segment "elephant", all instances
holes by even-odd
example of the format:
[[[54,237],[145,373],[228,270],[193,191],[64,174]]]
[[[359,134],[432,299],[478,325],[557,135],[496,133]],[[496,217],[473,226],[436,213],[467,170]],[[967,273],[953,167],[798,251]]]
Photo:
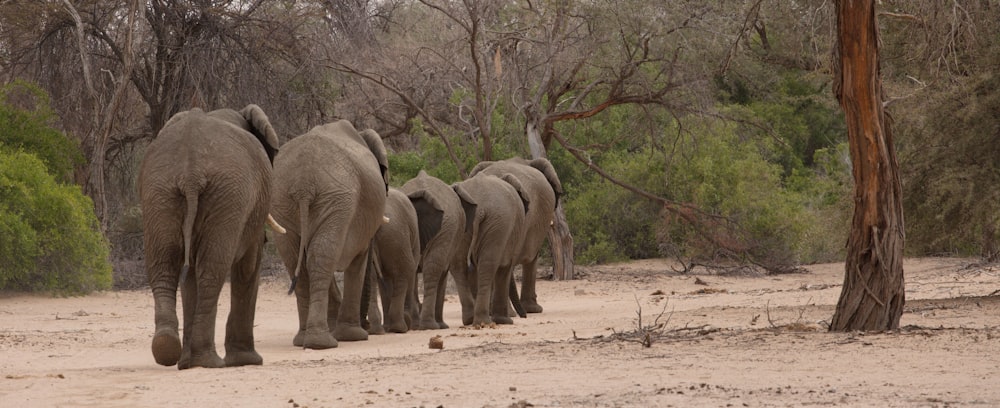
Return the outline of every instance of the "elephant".
[[[458,288],[461,303],[463,324],[481,327],[492,323],[503,324],[514,324],[508,314],[508,287],[511,277],[511,270],[523,240],[525,214],[532,205],[526,196],[518,195],[519,181],[510,175],[496,176],[484,174],[451,185],[461,200],[466,220],[466,225],[451,264],[451,272]]]
[[[544,309],[538,304],[536,290],[537,264],[539,250],[547,235],[553,221],[558,200],[563,193],[562,187],[554,168],[547,159],[540,158],[529,161],[521,158],[513,158],[505,160],[481,162],[474,167],[470,173],[471,177],[481,173],[496,175],[510,175],[515,179],[519,180],[524,189],[518,191],[529,198],[532,205],[525,216],[525,235],[515,263],[522,265],[522,288],[520,299],[524,310],[529,313],[541,313]]]
[[[289,232],[275,237],[275,245],[293,281],[289,293],[295,293],[300,327],[293,340],[293,345],[313,349],[337,348],[338,341],[365,341],[369,336],[360,323],[365,270],[371,242],[382,223],[388,187],[388,162],[385,148],[377,134],[372,131],[359,132],[346,119],[314,127],[306,133],[288,141],[274,160],[274,191],[271,197],[271,214]],[[343,299],[335,278],[336,271],[344,272]]]
[[[377,286],[381,295],[385,319],[383,324],[374,323],[368,333],[384,333],[387,328],[389,332],[404,333],[408,331],[413,319],[407,312],[416,313],[416,300],[413,292],[416,282],[416,273],[421,256],[417,214],[408,197],[398,189],[390,188],[385,204],[385,216],[389,221],[381,226],[376,233],[372,248],[372,264],[376,272],[372,275],[379,285],[371,285],[373,289]],[[378,310],[375,296],[371,296],[371,303],[377,307],[369,310],[369,316],[377,316]]]
[[[421,170],[416,177],[408,181],[400,188],[408,197],[416,211],[418,222],[421,254],[418,272],[423,274],[423,291],[424,295],[419,318],[411,328],[422,330],[443,329],[449,328],[442,317],[445,292],[449,268],[456,246],[464,231],[466,220],[461,201],[451,186]]]
[[[265,113],[257,105],[249,105],[240,111],[221,109],[207,113],[197,108],[175,114],[164,126],[146,150],[138,181],[144,232],[145,265],[155,304],[155,330],[151,349],[156,362],[167,367],[177,364],[178,368],[260,365],[263,359],[254,349],[253,326],[261,256],[265,238],[264,226],[271,192],[272,162],[278,149],[278,138]],[[226,328],[225,359],[220,358],[215,349],[215,325],[218,301],[223,284],[230,273],[232,301]],[[179,285],[181,291],[184,327],[182,342],[179,336],[175,297]]]

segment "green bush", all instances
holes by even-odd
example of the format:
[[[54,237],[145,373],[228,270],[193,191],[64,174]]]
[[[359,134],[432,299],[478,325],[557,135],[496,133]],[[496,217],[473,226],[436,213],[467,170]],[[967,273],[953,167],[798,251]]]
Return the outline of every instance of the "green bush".
[[[699,226],[715,238],[746,249],[758,261],[774,266],[830,260],[842,245],[846,222],[842,209],[846,190],[842,178],[848,168],[836,159],[838,150],[819,149],[816,154],[817,171],[799,167],[787,178],[782,177],[786,168],[772,159],[778,157],[772,144],[756,139],[741,139],[735,125],[713,120],[688,119],[684,125],[689,133],[676,137],[676,129],[666,131],[678,139],[668,142],[669,149],[620,143],[591,159],[608,173],[627,183],[674,202],[693,206],[710,215],[724,217],[739,225],[733,230],[718,229],[726,223]],[[718,255],[716,246],[698,233],[690,223],[656,203],[612,184],[592,172],[578,170],[583,166],[561,149],[552,149],[550,155],[567,191],[565,205],[567,217],[574,234],[578,261],[588,263],[675,255],[712,260]],[[845,223],[830,223],[834,217]]]
[[[0,257],[5,260],[0,266],[0,288],[31,291],[50,291],[61,294],[79,294],[111,288],[111,267],[107,260],[109,251],[107,242],[98,230],[92,202],[82,192],[78,186],[58,184],[42,162],[32,154],[0,147]]]
[[[17,81],[0,89],[0,143],[15,149],[20,149],[35,154],[45,165],[49,173],[61,182],[71,182],[75,166],[85,162],[82,154],[74,141],[52,126],[56,117],[49,106],[49,98],[39,87],[21,81]]]

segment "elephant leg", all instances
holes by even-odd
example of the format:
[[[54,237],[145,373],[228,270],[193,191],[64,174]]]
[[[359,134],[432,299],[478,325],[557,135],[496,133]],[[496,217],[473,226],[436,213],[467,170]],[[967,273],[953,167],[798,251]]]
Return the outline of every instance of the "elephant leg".
[[[260,238],[261,244],[253,246],[244,257],[235,264],[233,268],[230,281],[231,291],[231,309],[227,323],[225,345],[226,354],[225,358],[226,366],[261,365],[263,361],[261,356],[255,350],[254,345],[253,326],[256,304],[263,238]]]
[[[464,265],[460,266],[457,263],[452,266],[451,271],[452,276],[455,281],[459,296],[462,312],[462,317],[463,325],[469,325],[473,324],[475,298],[472,287],[475,274],[475,266],[471,265],[467,266]]]
[[[407,295],[410,290],[411,278],[415,273],[415,263],[412,257],[404,256],[389,261],[388,269],[392,271],[385,279],[388,287],[383,292],[383,303],[385,304],[386,316],[386,326],[389,331],[396,333],[403,333],[407,332],[409,328],[405,318],[406,301]]]
[[[430,253],[422,266],[423,278],[423,303],[420,312],[420,316],[415,328],[420,329],[442,329],[447,328],[447,324],[442,327],[443,323],[441,317],[448,269],[445,263],[433,258],[434,254]]]
[[[225,366],[225,361],[220,357],[215,349],[215,331],[218,299],[226,276],[230,269],[230,265],[218,262],[196,260],[195,274],[189,274],[182,293],[184,306],[185,322],[184,336],[185,340],[181,359],[178,364],[179,369],[194,367],[219,368]],[[201,258],[216,259],[228,259],[217,255],[206,253]]]
[[[327,326],[332,335],[337,325],[337,320],[342,304],[342,296],[336,276],[336,272],[334,272],[334,277],[328,291],[328,298],[326,318],[327,320]]]
[[[510,300],[508,297],[510,285],[512,267],[508,266],[501,266],[496,273],[496,278],[493,282],[493,286],[492,299],[493,305],[490,313],[493,317],[493,322],[497,324],[514,324],[514,319],[510,319],[510,314],[507,310],[510,304]]]
[[[297,347],[301,347],[303,344],[308,314],[309,296],[309,279],[308,266],[303,264],[302,269],[299,274],[294,292],[296,296],[297,313],[299,324],[298,329],[293,339],[292,344]],[[289,275],[290,279],[294,278],[295,269],[298,263],[298,254],[300,242],[300,236],[294,232],[289,230],[284,235],[276,234],[274,238],[274,243]]]
[[[299,324],[299,328],[293,339],[293,345],[297,347],[302,347],[304,343],[304,339],[308,320],[310,299],[309,295],[310,291],[310,282],[308,270],[306,267],[300,274],[295,289],[296,301]]]
[[[307,251],[306,262],[310,280],[307,293],[304,287],[300,296],[298,287],[296,291],[299,298],[306,297],[307,301],[306,321],[302,343],[302,347],[312,349],[325,349],[337,347],[337,342],[331,334],[328,322],[328,308],[332,306],[330,301],[332,288],[336,286],[334,275],[335,258],[330,256],[329,251],[317,250]]]
[[[470,280],[474,279],[476,290],[474,296],[473,326],[478,327],[488,326],[493,322],[491,318],[491,311],[493,288],[500,268],[499,263],[491,259],[482,259],[476,266],[476,272],[474,276],[470,276]]]
[[[179,246],[174,246],[167,250],[153,251],[151,243],[146,246],[153,253],[159,253],[167,255],[160,259],[147,258],[147,271],[154,300],[154,322],[155,328],[151,348],[154,359],[157,363],[166,366],[176,365],[179,360],[182,352],[182,344],[179,335],[179,321],[176,308],[176,300],[178,288],[178,278],[181,272],[181,260],[183,256],[183,251]]]
[[[387,333],[382,323],[382,315],[380,309],[379,299],[384,299],[385,294],[377,295],[383,290],[377,282],[378,279],[374,273],[370,273],[367,279],[369,281],[368,290],[370,294],[368,304],[368,325],[367,330],[369,334],[379,335]]]
[[[334,330],[334,337],[339,341],[354,341],[367,340],[368,334],[360,325],[361,292],[363,287],[368,251],[361,251],[352,261],[344,273],[344,282],[343,301],[337,317],[337,324]]]
[[[405,298],[404,316],[408,328],[415,329],[420,317],[420,305],[417,290],[417,274],[415,273],[409,279]]]
[[[433,306],[435,310],[434,315],[439,329],[446,329],[450,327],[443,321],[443,308],[447,287],[447,281],[448,273],[446,269],[440,275],[440,280],[437,286],[437,294],[436,298],[431,298],[434,302]]]
[[[492,317],[492,321],[498,324],[513,324],[514,322],[509,315],[508,308],[510,304],[508,296],[509,285],[511,278],[512,266],[501,266],[496,272],[495,279],[492,286],[491,298],[492,304],[491,313]]]
[[[536,292],[537,264],[537,257],[531,261],[522,264],[522,280],[521,303],[526,313],[541,313],[543,310],[542,306],[538,304]]]

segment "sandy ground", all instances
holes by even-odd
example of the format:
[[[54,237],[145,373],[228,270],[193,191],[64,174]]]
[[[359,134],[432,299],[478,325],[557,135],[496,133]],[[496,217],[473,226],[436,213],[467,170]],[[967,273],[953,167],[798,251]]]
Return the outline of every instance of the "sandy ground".
[[[286,295],[286,280],[272,277],[262,282],[255,330],[257,349],[264,358],[264,366],[183,370],[155,365],[149,347],[153,330],[152,298],[148,291],[120,291],[68,298],[0,293],[0,407],[77,407],[228,406],[293,407],[390,406],[406,407],[773,406],[1000,406],[1000,297],[989,296],[1000,288],[1000,269],[973,267],[963,259],[912,259],[905,262],[907,301],[901,331],[889,333],[827,333],[824,326],[831,318],[843,278],[843,264],[815,265],[806,273],[775,276],[684,275],[673,272],[667,261],[653,260],[580,268],[582,278],[572,281],[539,281],[539,298],[546,311],[501,328],[476,330],[461,327],[457,298],[449,297],[444,315],[452,329],[384,335],[322,351],[303,350],[290,345],[297,326],[293,298]],[[218,347],[221,353],[227,298],[220,300]],[[444,350],[429,349],[428,342],[435,335],[443,336]],[[638,327],[649,328],[649,347],[645,347]]]

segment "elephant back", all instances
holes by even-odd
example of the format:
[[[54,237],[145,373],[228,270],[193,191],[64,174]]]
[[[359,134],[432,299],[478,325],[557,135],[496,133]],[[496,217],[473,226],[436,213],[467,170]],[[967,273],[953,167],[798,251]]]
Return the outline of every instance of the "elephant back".
[[[455,241],[464,228],[465,224],[465,214],[462,208],[462,203],[451,186],[421,170],[416,177],[408,181],[399,190],[407,195],[417,214],[420,233],[421,251],[425,253],[439,242],[446,245]]]
[[[314,228],[328,216],[346,217],[351,220],[352,229],[371,237],[380,224],[386,197],[386,184],[381,165],[368,145],[348,121],[339,121],[312,128],[309,132],[294,138],[283,145],[274,162],[274,193],[272,201],[272,214],[279,223],[297,233],[305,229],[299,216],[301,203],[305,202],[314,207],[309,217]],[[348,214],[344,211],[358,212]]]
[[[536,256],[547,235],[551,223],[554,219],[558,196],[562,191],[561,185],[550,163],[544,159],[537,159],[530,161],[519,158],[506,159],[508,160],[481,163],[475,167],[472,173],[476,175],[484,174],[508,178],[512,177],[520,181],[519,192],[531,203],[525,215],[525,235],[521,252],[521,261],[526,262],[533,260]]]

